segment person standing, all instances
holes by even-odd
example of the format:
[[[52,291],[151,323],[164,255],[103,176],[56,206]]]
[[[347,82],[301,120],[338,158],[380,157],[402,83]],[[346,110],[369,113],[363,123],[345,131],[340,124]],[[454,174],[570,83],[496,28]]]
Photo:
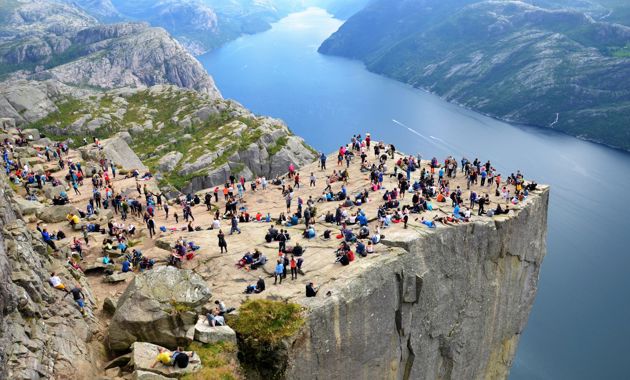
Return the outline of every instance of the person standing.
[[[315,187],[316,185],[316,178],[313,172],[311,172],[310,179],[310,187]]]
[[[221,253],[223,253],[224,248],[226,253],[228,252],[227,247],[227,241],[226,243],[224,232],[223,234],[222,230],[219,230],[217,237],[218,237],[218,245],[220,248]]]
[[[274,285],[276,285],[278,281],[278,277],[280,280],[280,285],[282,282],[284,270],[284,265],[282,260],[278,259],[277,262],[274,273]]]
[[[298,276],[296,275],[298,274],[297,269],[297,263],[294,256],[292,254],[290,261],[291,280],[297,279]]]
[[[320,166],[321,170],[326,170],[326,162],[327,158],[325,154],[322,152],[321,151],[320,158]]]
[[[151,240],[156,233],[155,226],[155,222],[152,216],[147,221],[146,223],[149,230]]]
[[[238,219],[235,214],[234,216],[233,214],[231,221],[231,226],[230,235],[231,235],[235,232],[239,232],[237,233],[241,234],[241,231],[238,226]]]

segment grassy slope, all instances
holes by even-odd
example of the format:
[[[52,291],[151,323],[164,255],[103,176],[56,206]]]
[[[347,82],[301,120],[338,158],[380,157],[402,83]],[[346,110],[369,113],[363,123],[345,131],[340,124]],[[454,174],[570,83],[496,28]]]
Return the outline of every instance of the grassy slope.
[[[224,112],[213,115],[203,123],[192,123],[187,127],[182,127],[179,122],[196,111],[212,102],[191,91],[170,90],[156,95],[148,90],[140,91],[126,98],[127,106],[115,104],[113,96],[109,93],[99,98],[94,97],[88,101],[82,101],[71,98],[64,98],[57,103],[59,112],[53,113],[33,124],[30,127],[46,130],[48,126],[59,126],[65,131],[61,136],[50,135],[54,139],[64,139],[71,138],[80,145],[85,134],[68,132],[67,127],[86,114],[92,115],[87,121],[103,116],[109,116],[112,120],[94,131],[90,135],[104,139],[120,131],[127,130],[134,124],[143,125],[150,120],[155,129],[147,129],[135,136],[131,147],[151,170],[155,171],[159,161],[165,154],[174,151],[182,153],[183,158],[172,172],[165,176],[164,182],[179,188],[187,184],[191,179],[202,175],[210,169],[217,168],[227,163],[230,156],[239,151],[245,150],[248,146],[262,137],[261,124],[258,118],[232,116],[229,106]],[[223,148],[223,153],[213,160],[212,164],[201,172],[184,175],[178,174],[185,163],[194,163],[203,154],[219,150]],[[286,138],[280,138],[270,149],[274,154],[286,145]],[[120,107],[124,107],[127,112],[119,119],[114,112]],[[239,136],[234,135],[237,127],[243,128]],[[190,134],[189,138],[181,137]]]

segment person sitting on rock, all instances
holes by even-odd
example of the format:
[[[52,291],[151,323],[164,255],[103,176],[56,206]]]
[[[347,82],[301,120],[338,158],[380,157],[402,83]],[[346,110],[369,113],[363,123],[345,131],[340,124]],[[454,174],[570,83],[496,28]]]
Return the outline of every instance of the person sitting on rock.
[[[267,261],[267,257],[261,253],[260,253],[257,248],[252,256],[253,261],[250,266],[251,269],[254,270],[261,266],[265,265]]]
[[[215,308],[211,312],[206,315],[207,316],[208,324],[213,327],[221,326],[225,326],[225,321],[224,317],[220,314],[219,310]]]
[[[316,233],[315,229],[313,225],[309,225],[307,229],[303,232],[303,238],[310,239],[315,238],[316,234]]]
[[[219,300],[215,300],[215,306],[216,304],[219,312],[218,316],[225,316],[225,314],[228,314],[235,310],[237,310],[233,307],[226,307],[225,303]]]
[[[124,274],[125,273],[132,271],[132,264],[127,256],[125,256],[125,258],[123,262],[122,263],[121,270]]]
[[[356,249],[355,247],[356,254],[363,256],[361,257],[365,257],[367,256],[366,247],[364,243],[360,240],[358,240],[357,242]]]
[[[306,286],[306,297],[315,297],[317,294],[319,290],[319,288],[315,287],[313,282],[309,282]]]
[[[69,213],[66,217],[70,225],[74,227],[76,225],[80,223],[80,219],[79,218],[76,214],[72,213]]]
[[[67,292],[67,290],[61,279],[57,276],[55,272],[54,272],[50,274],[52,275],[49,279],[49,283],[56,289],[62,290]]]
[[[183,351],[181,347],[177,347],[176,351],[172,352],[162,347],[158,347],[158,354],[154,362],[150,368],[154,368],[160,363],[166,366],[172,366],[180,368],[186,368],[188,365],[194,353],[195,352],[187,352]]]
[[[264,280],[262,276],[260,277],[259,277],[257,282],[256,285],[248,285],[245,291],[246,294],[257,293],[261,293],[266,289],[266,285]]]

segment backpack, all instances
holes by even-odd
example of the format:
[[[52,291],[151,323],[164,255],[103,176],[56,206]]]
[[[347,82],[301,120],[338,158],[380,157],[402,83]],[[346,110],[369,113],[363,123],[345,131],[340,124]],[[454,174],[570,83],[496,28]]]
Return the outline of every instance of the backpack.
[[[189,358],[187,354],[183,353],[177,353],[174,358],[174,365],[180,368],[185,368],[188,366],[189,362]]]

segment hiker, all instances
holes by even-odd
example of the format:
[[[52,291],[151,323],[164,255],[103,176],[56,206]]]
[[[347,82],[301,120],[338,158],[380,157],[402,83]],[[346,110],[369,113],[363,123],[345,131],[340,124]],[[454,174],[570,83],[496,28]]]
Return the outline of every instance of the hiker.
[[[232,307],[228,308],[226,306],[223,302],[219,300],[215,300],[215,305],[217,305],[220,317],[221,316],[225,316],[223,315],[228,314],[235,310],[236,309]]]
[[[238,219],[235,214],[234,216],[233,214],[231,221],[231,225],[230,234],[231,235],[235,232],[239,232],[237,233],[241,234],[241,231],[239,227],[238,226]]]
[[[297,279],[298,276],[297,263],[294,255],[292,255],[290,260],[290,264],[291,278],[293,280]]]
[[[213,327],[221,326],[225,326],[225,320],[223,316],[219,314],[219,310],[215,308],[211,312],[206,315],[208,322],[209,325]]]
[[[224,232],[223,234],[222,230],[219,230],[217,237],[218,237],[218,247],[219,245],[221,252],[219,253],[223,253],[224,248],[226,253],[228,252],[227,247],[227,241],[226,243]]]
[[[51,272],[51,277],[49,278],[49,282],[51,286],[52,286],[56,289],[62,290],[67,292],[66,288],[61,279],[57,276],[55,272],[53,272],[52,274]]]
[[[313,282],[309,282],[306,286],[306,297],[315,297],[317,294],[319,290],[319,288],[315,287]]]
[[[146,222],[148,230],[149,230],[151,240],[156,233],[155,226],[155,222],[153,218],[151,216]]]
[[[78,306],[83,316],[86,316],[87,314],[85,310],[85,300],[84,302],[85,297],[82,292],[81,286],[77,284],[77,285],[68,292],[64,297],[65,298],[66,297],[70,294],[72,294],[74,300]]]
[[[279,259],[278,258],[274,273],[274,285],[276,285],[279,277],[281,285],[282,281],[284,274],[285,268],[283,262],[283,260]]]
[[[194,353],[192,352],[187,352],[183,351],[181,347],[177,347],[176,351],[172,352],[172,353],[166,349],[162,347],[158,347],[158,354],[154,362],[150,368],[154,368],[160,363],[166,366],[172,366],[180,368],[186,368],[188,364]]]
[[[51,235],[47,230],[45,227],[41,232],[41,235],[44,242],[53,249],[54,252],[58,252],[58,250],[53,240]]]

